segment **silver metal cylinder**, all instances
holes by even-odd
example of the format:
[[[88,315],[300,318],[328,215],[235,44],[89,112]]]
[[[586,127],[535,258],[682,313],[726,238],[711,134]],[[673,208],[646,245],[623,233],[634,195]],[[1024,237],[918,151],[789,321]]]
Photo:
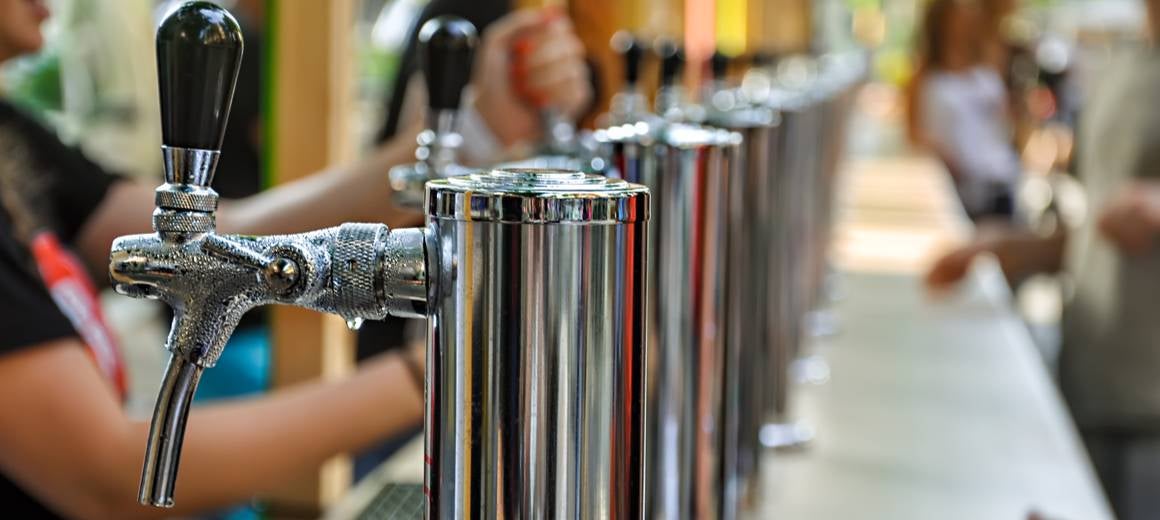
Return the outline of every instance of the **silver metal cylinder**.
[[[651,487],[647,517],[661,519],[713,519],[721,517],[723,490],[721,463],[724,451],[722,434],[725,382],[726,336],[727,186],[742,137],[737,133],[682,124],[639,122],[597,131],[596,139],[603,145],[610,169],[606,173],[648,186],[652,194],[648,270],[651,306],[648,317],[649,354],[649,480]]]
[[[167,508],[172,507],[177,472],[188,414],[203,368],[177,355],[170,357],[162,382],[150,427],[150,441],[147,446],[139,490],[138,500],[141,504]]]
[[[790,388],[789,374],[790,364],[800,348],[804,335],[804,316],[810,304],[808,285],[810,258],[809,251],[813,223],[815,175],[813,169],[816,146],[812,141],[812,119],[808,106],[801,97],[786,101],[778,107],[782,116],[782,132],[777,142],[778,168],[783,173],[782,190],[778,197],[782,210],[783,229],[779,270],[784,283],[780,297],[780,325],[776,339],[777,344],[768,359],[767,372],[773,375],[767,389],[765,420],[771,424],[782,424],[788,421],[789,394]]]
[[[794,422],[790,412],[791,382],[791,365],[800,352],[804,334],[805,315],[813,301],[810,283],[814,257],[812,250],[816,226],[816,205],[818,154],[819,146],[815,114],[806,97],[794,92],[775,91],[767,103],[780,113],[780,130],[769,145],[772,150],[771,167],[775,174],[766,196],[777,209],[770,217],[774,228],[768,251],[773,274],[767,296],[772,315],[767,332],[768,341],[761,371],[765,379],[762,402],[760,439],[763,447],[797,449],[810,440],[813,432]]]
[[[772,197],[775,175],[775,144],[779,130],[779,120],[774,111],[758,107],[747,107],[728,111],[711,113],[708,123],[740,133],[744,137],[740,156],[729,175],[727,190],[728,203],[727,296],[727,356],[724,369],[726,384],[723,433],[725,450],[722,458],[725,487],[722,498],[723,518],[736,518],[754,505],[757,498],[761,449],[758,440],[763,417],[757,411],[762,410],[769,376],[763,369],[769,347],[774,344],[770,332],[776,329],[777,309],[771,306],[770,293],[776,293],[774,226],[778,201]]]
[[[642,518],[647,483],[644,475],[646,254],[649,196],[646,188],[616,180],[559,170],[499,170],[461,178],[433,181],[427,184],[429,341],[427,371],[426,454],[427,519],[576,518]]]

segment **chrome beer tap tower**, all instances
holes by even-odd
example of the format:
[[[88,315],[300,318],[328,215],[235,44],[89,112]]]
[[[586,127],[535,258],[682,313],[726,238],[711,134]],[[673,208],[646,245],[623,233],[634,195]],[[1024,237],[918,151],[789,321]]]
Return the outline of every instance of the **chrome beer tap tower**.
[[[829,66],[791,88],[776,70],[768,67],[767,59],[754,60],[756,79],[735,87],[726,77],[731,59],[717,52],[709,60],[713,76],[701,93],[701,107],[683,106],[668,95],[658,95],[658,111],[672,121],[690,121],[740,134],[742,142],[727,171],[727,230],[722,264],[725,268],[725,340],[723,370],[714,374],[723,379],[721,435],[717,439],[722,471],[718,513],[722,519],[750,515],[759,501],[766,450],[802,449],[813,438],[813,430],[794,418],[790,408],[794,378],[793,367],[807,337],[805,323],[808,312],[821,304],[821,277],[825,269],[837,170],[843,149],[845,121],[852,95],[865,70],[859,53],[827,58]],[[664,228],[662,192],[654,187],[654,228]],[[665,264],[681,263],[681,258],[658,249],[653,261],[663,272]],[[673,52],[662,49],[662,61]],[[653,240],[664,240],[662,231]]]
[[[621,51],[629,85],[619,96],[608,119],[617,123],[594,134],[609,167],[604,173],[648,186],[653,196],[650,229],[648,277],[651,304],[648,316],[649,352],[649,414],[648,437],[650,500],[646,510],[649,519],[710,519],[730,517],[723,510],[727,486],[724,477],[728,460],[724,446],[733,444],[726,439],[726,363],[728,359],[727,287],[731,272],[726,255],[730,229],[730,186],[742,136],[734,132],[667,120],[642,107],[644,97],[636,87],[644,48],[628,33],[619,33],[613,40],[614,49]],[[680,56],[673,48],[662,71],[662,85],[670,90],[658,102],[676,111],[685,103],[675,85]]]
[[[714,77],[702,93],[705,124],[742,134],[743,144],[731,183],[730,240],[728,250],[731,282],[728,291],[731,304],[728,338],[730,357],[726,367],[727,395],[726,424],[733,442],[725,452],[731,460],[728,468],[726,504],[734,519],[755,506],[759,493],[762,451],[759,439],[766,390],[778,376],[763,369],[769,357],[774,354],[775,337],[781,323],[778,302],[784,294],[777,275],[782,221],[778,217],[777,192],[780,171],[775,168],[778,150],[775,144],[780,136],[780,117],[776,110],[748,103],[726,79],[729,59],[717,52],[710,60]]]
[[[172,353],[153,416],[139,498],[143,504],[172,507],[177,469],[190,403],[203,370],[212,368],[243,312],[263,304],[290,304],[339,315],[352,321],[396,315],[428,318],[425,439],[427,518],[642,518],[646,495],[644,454],[648,220],[650,206],[647,188],[623,181],[571,171],[518,169],[494,170],[427,182],[424,206],[428,223],[422,228],[390,229],[380,224],[350,224],[301,234],[265,237],[218,235],[214,227],[217,194],[209,187],[228,112],[242,46],[241,30],[226,10],[207,2],[190,2],[172,12],[161,24],[157,37],[167,180],[158,190],[153,233],[121,237],[113,243],[109,270],[117,291],[131,296],[163,300],[175,310],[166,348]],[[473,33],[456,27],[436,32],[466,46]]]

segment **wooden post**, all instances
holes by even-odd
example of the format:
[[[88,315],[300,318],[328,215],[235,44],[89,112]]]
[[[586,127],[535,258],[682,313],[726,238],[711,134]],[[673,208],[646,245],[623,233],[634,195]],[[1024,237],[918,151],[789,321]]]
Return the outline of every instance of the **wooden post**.
[[[352,27],[354,23],[355,0],[302,1],[295,0],[268,0],[267,102],[265,133],[269,178],[276,184],[287,182],[353,159],[356,148],[351,119],[354,112]],[[341,319],[297,308],[273,307],[271,317],[272,345],[272,384],[279,387],[319,378],[333,378],[351,372],[354,364],[354,339]],[[349,457],[337,457],[325,463],[317,473],[303,476],[291,485],[274,491],[268,496],[274,517],[317,517],[325,506],[337,500],[350,486],[352,469]]]

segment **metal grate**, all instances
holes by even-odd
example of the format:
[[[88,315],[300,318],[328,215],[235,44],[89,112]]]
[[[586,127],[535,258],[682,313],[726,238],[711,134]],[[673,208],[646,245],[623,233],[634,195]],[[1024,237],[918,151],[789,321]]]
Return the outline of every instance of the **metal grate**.
[[[422,520],[424,513],[425,498],[420,484],[401,484],[393,483],[385,485],[367,506],[358,516],[358,520]]]

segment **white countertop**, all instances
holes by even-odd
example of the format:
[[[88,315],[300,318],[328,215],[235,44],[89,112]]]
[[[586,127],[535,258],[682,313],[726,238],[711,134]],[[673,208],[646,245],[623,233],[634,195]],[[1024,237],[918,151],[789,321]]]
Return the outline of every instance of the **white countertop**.
[[[761,519],[1022,519],[1034,510],[1047,518],[1098,520],[1112,517],[1073,425],[1024,324],[1011,308],[1008,288],[994,261],[978,261],[965,284],[952,294],[929,295],[920,284],[921,272],[936,252],[969,232],[939,166],[925,159],[860,160],[847,167],[834,255],[841,268],[844,299],[835,306],[842,330],[837,336],[817,341],[810,350],[828,361],[832,377],[824,385],[796,387],[795,413],[816,429],[817,438],[805,452],[767,455]]]

